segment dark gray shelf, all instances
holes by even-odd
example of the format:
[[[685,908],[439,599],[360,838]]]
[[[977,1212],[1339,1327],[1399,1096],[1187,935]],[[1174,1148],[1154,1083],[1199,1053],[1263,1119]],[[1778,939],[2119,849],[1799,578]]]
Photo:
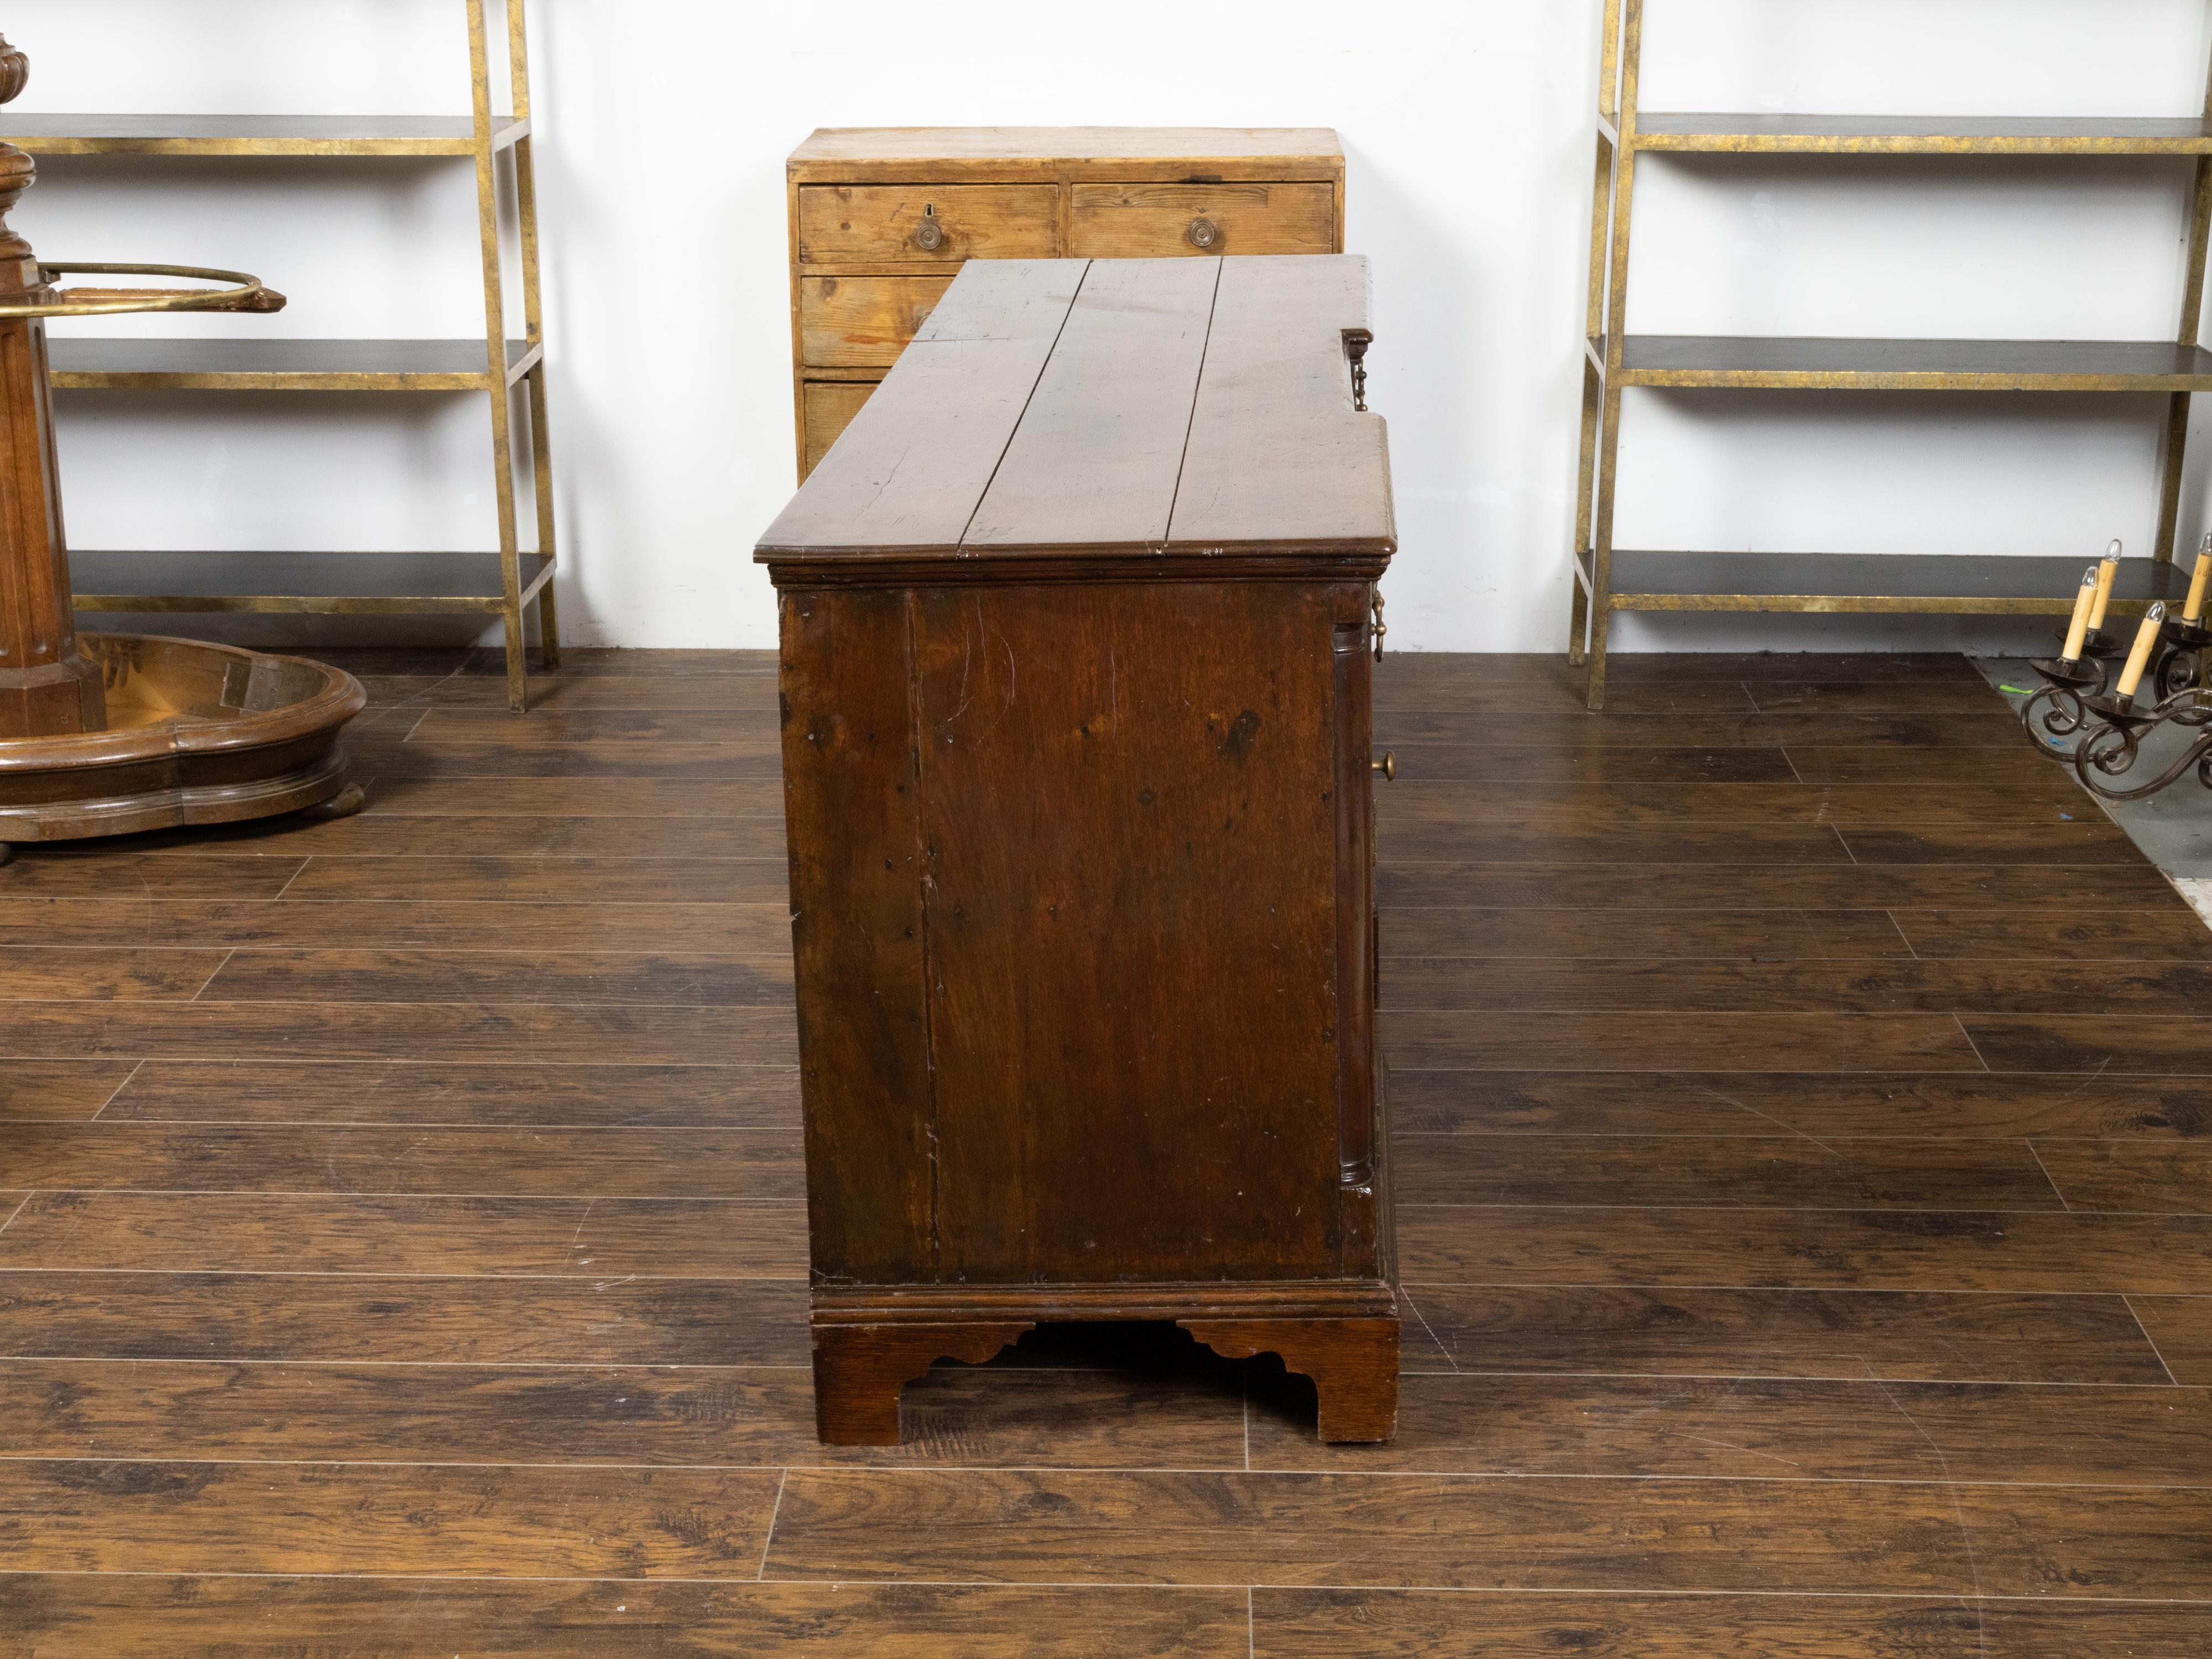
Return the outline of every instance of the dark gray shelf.
[[[471,155],[476,148],[475,122],[469,117],[401,115],[45,113],[10,111],[0,118],[0,139],[37,155],[122,154],[185,155],[410,156]],[[493,120],[493,148],[502,149],[529,135],[529,123],[502,116]]]
[[[70,557],[79,611],[361,613],[498,612],[505,604],[499,552],[322,552],[74,550]],[[526,599],[551,576],[554,560],[526,552],[519,562]]]
[[[1630,335],[1624,341],[1619,385],[1725,389],[1846,389],[1954,391],[2212,391],[2212,351],[2172,342],[1986,340]]]
[[[215,337],[105,337],[57,336],[49,342],[53,384],[58,389],[465,392],[491,389],[483,339],[441,340]],[[537,362],[542,349],[512,339],[507,343],[507,383],[511,385]]]
[[[2178,155],[2212,154],[2212,124],[2200,118],[1991,117],[1638,112],[1634,144],[1637,149],[1664,152],[1814,154]]]
[[[2023,556],[1664,551],[1616,549],[1613,556],[1611,604],[1613,609],[1985,614],[2070,614],[2083,572],[2099,556]],[[2177,566],[2145,558],[2123,559],[2114,588],[2113,609],[2122,614],[2142,611],[2154,599],[2177,603],[2186,595],[2190,576]],[[1577,580],[1589,586],[1588,556],[1577,562]]]

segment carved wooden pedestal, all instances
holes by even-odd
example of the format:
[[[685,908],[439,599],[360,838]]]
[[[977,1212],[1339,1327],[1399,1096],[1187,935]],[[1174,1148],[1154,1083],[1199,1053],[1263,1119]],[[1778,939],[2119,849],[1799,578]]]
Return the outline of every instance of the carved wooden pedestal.
[[[100,301],[75,301],[53,288],[29,246],[4,219],[36,177],[30,156],[0,144],[0,862],[14,844],[264,817],[315,806],[338,812],[358,809],[362,792],[349,784],[338,730],[366,705],[363,689],[348,675],[320,665],[180,640],[76,634],[55,452],[45,316],[93,309],[107,312],[201,307],[204,295],[191,291],[105,290]],[[283,301],[247,277],[246,286],[204,296],[225,309],[276,310]],[[27,80],[27,61],[0,40],[0,104],[16,97]]]
[[[0,741],[0,859],[10,843],[64,840],[247,820],[307,810],[340,817],[360,809],[362,792],[349,781],[340,728],[366,706],[366,692],[354,678],[325,664],[196,641],[152,637],[89,635],[80,642],[104,706],[99,725],[59,736]]]

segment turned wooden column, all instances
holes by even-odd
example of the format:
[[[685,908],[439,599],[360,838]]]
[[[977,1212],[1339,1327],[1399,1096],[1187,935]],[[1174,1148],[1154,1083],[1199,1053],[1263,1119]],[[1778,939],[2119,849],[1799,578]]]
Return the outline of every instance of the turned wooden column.
[[[100,668],[82,653],[76,635],[58,485],[44,322],[38,319],[0,318],[0,740],[97,732],[106,726]],[[50,298],[29,244],[6,224],[6,216],[36,179],[33,159],[14,146],[0,145],[0,304],[18,304]],[[0,104],[10,101],[22,91],[29,73],[26,56],[0,39]]]

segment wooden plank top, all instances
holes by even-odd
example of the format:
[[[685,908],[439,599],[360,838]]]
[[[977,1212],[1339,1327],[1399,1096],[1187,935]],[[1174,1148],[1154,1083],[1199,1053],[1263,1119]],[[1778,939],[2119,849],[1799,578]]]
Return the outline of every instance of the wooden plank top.
[[[1380,417],[1350,410],[1342,333],[1368,316],[1368,271],[1364,258],[1323,256],[1224,259],[1204,374],[1198,388],[1169,537],[1170,545],[1297,547],[1395,543],[1395,523],[1388,481],[1387,430]],[[1382,480],[1379,490],[1346,486],[1368,477]]]
[[[974,261],[964,266],[916,340],[758,544],[757,558],[770,564],[845,564],[916,559],[1005,560],[1058,556],[1199,557],[1233,553],[1387,556],[1395,549],[1384,422],[1353,408],[1344,332],[1369,326],[1366,262],[1356,255],[1140,260]]]
[[[878,389],[769,532],[761,547],[794,556],[848,550],[888,555],[955,553],[1005,453],[1069,313],[1088,261],[969,261]]]
[[[1208,341],[1222,260],[1091,261],[1079,295],[996,473],[962,538],[963,551],[1050,549],[1079,536],[1086,543],[1151,547],[1166,540]]]
[[[1054,127],[819,128],[791,155],[788,164],[793,171],[884,161],[986,165],[1013,161],[1085,167],[1190,159],[1262,161],[1273,164],[1314,162],[1333,170],[1344,166],[1340,141],[1334,130],[1326,128]]]

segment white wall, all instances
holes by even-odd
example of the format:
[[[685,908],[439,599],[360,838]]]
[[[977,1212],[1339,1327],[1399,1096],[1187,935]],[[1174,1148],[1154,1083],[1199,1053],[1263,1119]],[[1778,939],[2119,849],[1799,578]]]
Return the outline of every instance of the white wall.
[[[979,0],[823,6],[724,0],[536,0],[532,21],[567,623],[573,640],[639,646],[770,644],[774,608],[748,551],[793,487],[781,159],[815,125],[1172,124],[1334,125],[1350,158],[1349,247],[1373,258],[1378,316],[1370,401],[1390,419],[1403,549],[1389,583],[1395,646],[1552,651],[1565,640],[1599,0],[1463,0],[1455,4],[1129,0],[1109,9]],[[1639,190],[1632,325],[1638,331],[2166,337],[2179,301],[2185,162],[1657,160]],[[2157,404],[2154,399],[1631,395],[1622,472],[1621,545],[2089,553],[2116,534],[2140,548],[2154,528]],[[464,398],[208,398],[65,395],[63,449],[72,537],[80,546],[483,546],[493,535],[480,403]],[[1647,108],[2188,113],[2203,101],[2206,0],[1650,0],[1644,96]],[[295,301],[276,319],[136,322],[158,331],[460,336],[477,327],[471,174],[465,162],[189,161],[104,158],[53,161],[15,220],[48,258],[201,263],[257,270]],[[0,20],[34,62],[26,109],[452,112],[468,107],[461,0],[58,0]],[[1795,648],[2008,637],[2002,625],[1808,618],[1629,620],[1621,643]],[[2200,471],[2186,517],[2204,517]]]

